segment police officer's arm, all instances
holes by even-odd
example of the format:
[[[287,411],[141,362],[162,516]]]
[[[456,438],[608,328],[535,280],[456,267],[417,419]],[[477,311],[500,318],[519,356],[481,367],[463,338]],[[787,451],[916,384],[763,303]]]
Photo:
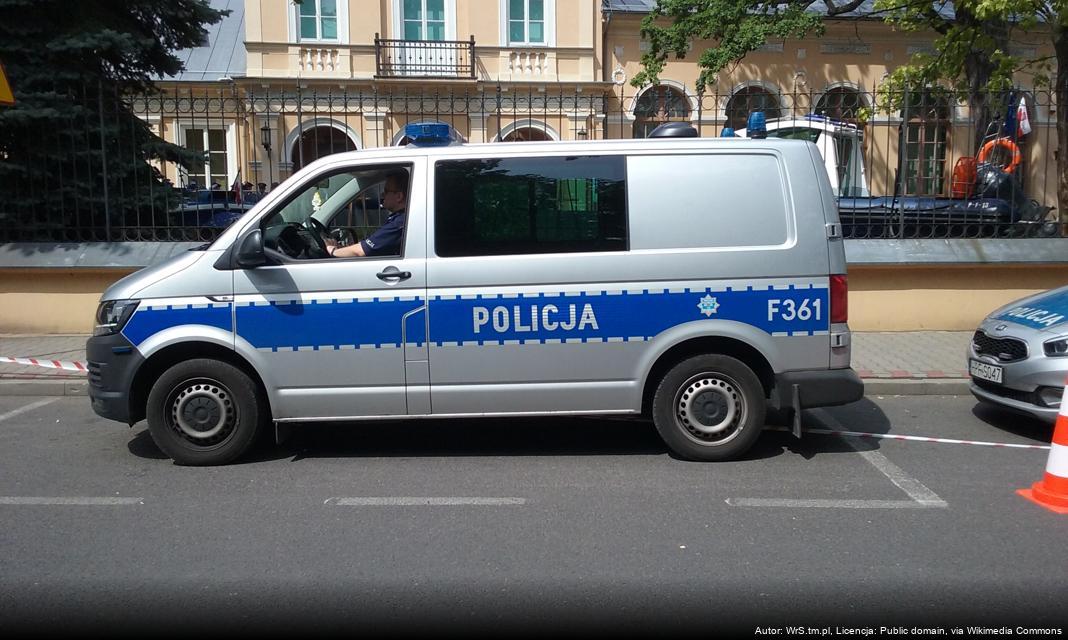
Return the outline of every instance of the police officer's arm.
[[[351,257],[363,257],[366,255],[363,248],[362,244],[358,242],[348,246],[340,247],[331,241],[327,243],[328,251],[332,257],[342,258]]]

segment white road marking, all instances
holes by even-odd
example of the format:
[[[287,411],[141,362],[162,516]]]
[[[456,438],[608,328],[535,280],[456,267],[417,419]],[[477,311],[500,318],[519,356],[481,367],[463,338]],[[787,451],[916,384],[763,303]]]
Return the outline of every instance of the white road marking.
[[[58,506],[110,506],[143,505],[144,498],[106,497],[28,497],[0,496],[0,505],[35,505]]]
[[[343,506],[498,506],[521,505],[526,504],[526,499],[513,497],[334,497],[326,499],[323,504]]]
[[[1049,451],[1050,445],[1035,445],[966,440],[920,436],[847,431],[833,429],[803,428],[803,433],[846,436],[865,438],[902,440],[907,441],[971,445],[1001,448],[1010,448],[1044,450]],[[777,431],[791,431],[786,427],[765,427],[766,430]]]
[[[914,501],[924,506],[931,507],[948,507],[947,503],[931,490],[888,460],[884,455],[876,451],[862,451],[853,442],[854,437],[849,436],[844,439],[848,445],[859,453],[904,492]],[[839,431],[845,431],[844,427],[832,416],[821,408],[812,410],[819,414],[824,423]]]
[[[931,505],[922,504],[911,500],[840,500],[818,499],[771,499],[749,498],[729,498],[725,501],[732,506],[773,507],[831,508],[870,509],[901,508],[926,508]]]
[[[58,396],[37,401],[0,415],[0,421],[5,420],[35,409],[49,404],[59,399]]]
[[[857,437],[852,435],[832,416],[822,409],[813,409],[813,413],[818,412],[822,421],[833,429],[827,432],[841,433],[846,443],[898,487],[907,494],[910,500],[850,500],[804,499],[726,498],[727,505],[746,507],[840,508],[857,509],[944,508],[949,505],[927,487],[895,465],[879,452],[861,450],[853,442]]]

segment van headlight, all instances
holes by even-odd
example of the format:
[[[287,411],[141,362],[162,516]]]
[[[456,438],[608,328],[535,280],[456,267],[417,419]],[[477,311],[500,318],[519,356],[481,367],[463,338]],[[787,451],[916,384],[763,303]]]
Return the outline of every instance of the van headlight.
[[[1068,336],[1067,336],[1047,341],[1043,343],[1043,349],[1046,356],[1055,357],[1059,357],[1068,356]]]
[[[121,331],[139,304],[139,300],[112,300],[103,302],[99,305],[96,315],[96,321],[94,329],[94,336],[102,336],[111,335]]]

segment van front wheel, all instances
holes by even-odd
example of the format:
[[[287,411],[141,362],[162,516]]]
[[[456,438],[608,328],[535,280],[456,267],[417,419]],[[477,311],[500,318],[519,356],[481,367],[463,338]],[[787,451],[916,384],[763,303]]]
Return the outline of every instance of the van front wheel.
[[[686,459],[702,461],[717,461],[734,459],[745,453],[758,438],[764,425],[766,406],[762,385],[753,371],[742,362],[729,356],[708,354],[692,357],[673,367],[661,380],[653,398],[653,421],[663,440],[674,453]]]
[[[193,359],[175,365],[163,373],[153,386],[148,397],[146,415],[150,434],[157,446],[177,464],[199,466],[225,464],[241,456],[254,441],[261,422],[266,415],[257,396],[256,385],[246,373],[230,364],[212,359]]]

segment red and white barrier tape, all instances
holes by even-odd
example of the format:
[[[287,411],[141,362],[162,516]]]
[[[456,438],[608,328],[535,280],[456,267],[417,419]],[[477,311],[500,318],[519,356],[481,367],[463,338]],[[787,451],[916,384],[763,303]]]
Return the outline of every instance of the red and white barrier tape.
[[[0,363],[11,363],[72,371],[87,372],[86,363],[78,361],[65,361],[30,358],[20,358],[0,356]]]
[[[961,444],[1007,448],[1050,450],[1050,445],[1034,445],[976,441],[918,436],[861,432],[843,431],[828,429],[802,428],[803,433],[807,433],[846,436],[865,438],[890,439],[910,441]],[[772,427],[768,430],[789,431],[786,427]]]

